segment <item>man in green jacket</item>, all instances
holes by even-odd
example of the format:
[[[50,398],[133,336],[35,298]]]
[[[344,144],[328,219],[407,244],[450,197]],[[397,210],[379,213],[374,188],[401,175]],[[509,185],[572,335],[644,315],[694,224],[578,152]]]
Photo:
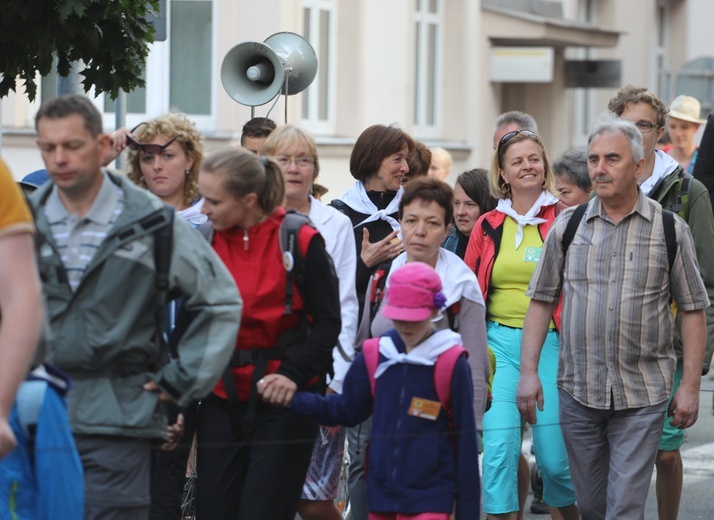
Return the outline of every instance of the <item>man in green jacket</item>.
[[[40,240],[40,265],[52,337],[49,359],[75,380],[67,400],[70,421],[85,472],[85,519],[146,519],[149,511],[150,450],[158,446],[156,440],[168,438],[163,402],[172,400],[182,406],[207,395],[218,380],[233,351],[240,321],[242,303],[233,279],[202,236],[180,218],[174,219],[158,198],[101,168],[101,158],[109,145],[109,137],[102,132],[102,116],[86,96],[60,96],[43,104],[36,117],[37,141],[51,180],[31,196]],[[160,245],[157,231],[172,225],[170,259],[166,291],[170,298],[183,297],[183,309],[191,320],[178,345],[178,358],[167,364],[161,364],[162,287],[157,281]]]
[[[642,134],[645,160],[644,171],[639,179],[640,187],[648,196],[661,204],[663,208],[679,214],[689,225],[694,241],[701,276],[706,288],[710,301],[714,304],[714,222],[710,197],[706,188],[702,183],[683,171],[682,167],[668,155],[656,149],[656,145],[665,130],[665,124],[669,111],[666,105],[645,87],[626,85],[608,103],[609,110],[618,116],[634,123]],[[684,441],[684,431],[670,425],[670,418],[666,416],[656,461],[657,475],[656,486],[659,518],[669,520],[677,519],[683,480],[683,469],[680,449]],[[714,305],[705,309],[707,325],[707,348],[702,374],[708,373],[714,347]],[[679,386],[683,373],[682,354],[681,321],[677,315],[674,340],[674,346],[679,360],[674,382],[673,395]]]

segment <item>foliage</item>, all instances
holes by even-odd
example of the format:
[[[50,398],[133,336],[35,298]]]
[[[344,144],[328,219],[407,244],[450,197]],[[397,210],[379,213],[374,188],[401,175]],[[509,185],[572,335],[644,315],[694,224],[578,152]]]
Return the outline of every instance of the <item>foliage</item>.
[[[112,99],[116,98],[120,89],[130,91],[144,84],[141,74],[145,64],[149,43],[153,42],[153,27],[145,20],[148,12],[158,12],[158,0],[2,0],[2,15],[0,19],[0,98],[6,96],[10,90],[15,90],[16,78],[21,79],[30,100],[34,100],[37,91],[36,74],[48,75],[57,59],[57,71],[60,76],[67,76],[72,62],[79,61],[85,68],[80,73],[85,77],[82,81],[85,92],[94,86],[97,93],[102,92],[109,93]]]

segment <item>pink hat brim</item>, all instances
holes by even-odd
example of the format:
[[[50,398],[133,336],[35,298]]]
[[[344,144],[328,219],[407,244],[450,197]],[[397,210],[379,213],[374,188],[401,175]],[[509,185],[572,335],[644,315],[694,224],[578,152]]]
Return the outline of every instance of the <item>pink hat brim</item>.
[[[413,322],[421,321],[430,318],[433,308],[414,307],[398,307],[387,304],[382,308],[382,314],[386,317],[393,320]]]

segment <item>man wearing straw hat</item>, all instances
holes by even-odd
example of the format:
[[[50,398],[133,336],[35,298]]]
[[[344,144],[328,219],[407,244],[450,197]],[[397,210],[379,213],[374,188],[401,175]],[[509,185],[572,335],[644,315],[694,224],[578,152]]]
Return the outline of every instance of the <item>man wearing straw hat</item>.
[[[679,163],[686,172],[691,174],[698,155],[698,148],[695,144],[694,137],[700,125],[707,122],[700,118],[701,108],[700,102],[694,97],[679,94],[671,103],[669,116],[667,120],[666,127],[671,139],[671,146],[665,150],[675,161]]]

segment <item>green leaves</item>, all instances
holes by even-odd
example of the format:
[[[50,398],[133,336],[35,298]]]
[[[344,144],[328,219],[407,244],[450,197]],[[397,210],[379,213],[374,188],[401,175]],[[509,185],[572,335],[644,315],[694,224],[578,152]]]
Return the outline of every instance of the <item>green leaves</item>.
[[[148,53],[148,46],[153,40],[153,29],[145,19],[149,10],[158,11],[158,0],[32,0],[3,0],[3,14],[0,18],[0,97],[6,96],[10,90],[16,90],[16,79],[20,80],[31,100],[35,100],[37,88],[36,82],[37,74],[44,75],[51,71],[53,60],[57,57],[57,70],[60,75],[66,75],[72,62],[83,62],[85,69],[79,73],[84,76],[83,85],[86,92],[94,85],[96,93],[108,93],[113,100],[121,89],[129,92],[144,84],[141,75]]]

